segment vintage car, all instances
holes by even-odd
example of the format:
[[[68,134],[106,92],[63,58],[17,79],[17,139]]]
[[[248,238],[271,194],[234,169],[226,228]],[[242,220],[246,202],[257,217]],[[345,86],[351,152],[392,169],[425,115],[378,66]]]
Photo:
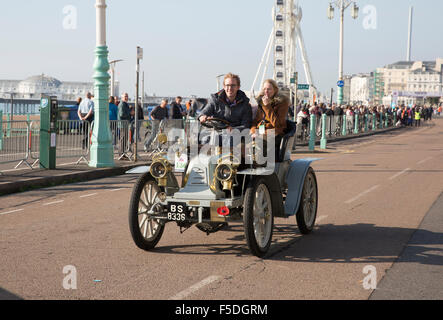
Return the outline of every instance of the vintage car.
[[[200,230],[208,234],[221,230],[231,221],[243,221],[245,237],[251,253],[259,257],[265,257],[271,245],[274,222],[274,217],[287,218],[295,217],[301,234],[309,234],[313,229],[317,215],[318,193],[316,176],[310,164],[317,159],[299,159],[291,162],[290,155],[295,141],[295,123],[288,121],[288,129],[281,142],[275,163],[272,167],[251,165],[241,168],[233,158],[232,154],[220,152],[214,155],[201,155],[189,159],[180,185],[174,173],[174,165],[167,158],[165,152],[158,151],[153,157],[151,165],[134,168],[127,172],[141,174],[133,189],[129,210],[129,227],[134,242],[140,249],[151,250],[156,246],[163,234],[166,222],[174,222],[179,226],[181,231],[195,225]],[[205,126],[216,133],[227,127],[225,120],[213,119],[206,122]]]

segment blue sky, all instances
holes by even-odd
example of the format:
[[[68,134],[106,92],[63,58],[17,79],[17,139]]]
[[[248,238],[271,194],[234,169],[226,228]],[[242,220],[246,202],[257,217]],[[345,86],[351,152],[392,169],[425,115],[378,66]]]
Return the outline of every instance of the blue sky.
[[[207,96],[216,90],[215,76],[223,73],[234,72],[241,76],[243,89],[249,90],[265,47],[272,26],[271,11],[274,0],[158,0],[107,0],[107,43],[110,51],[109,59],[125,59],[117,67],[117,78],[121,83],[121,90],[135,93],[135,62],[137,45],[145,48],[142,69],[145,73],[145,93],[161,95],[190,95]],[[95,43],[95,0],[1,0],[0,21],[0,79],[22,79],[34,75],[44,73],[65,81],[92,81]],[[443,57],[442,24],[443,0],[356,0],[361,12],[357,20],[351,19],[349,8],[345,14],[345,39],[344,70],[345,74],[369,72],[381,66],[405,59],[406,54],[409,5],[414,6],[414,20],[412,60],[433,60],[437,57]],[[338,50],[339,28],[338,11],[333,21],[327,19],[326,14],[329,0],[298,0],[303,10],[302,30],[315,84],[319,90],[326,92],[335,86],[338,76]],[[67,30],[62,26],[67,17],[62,10],[69,5],[75,6],[77,13],[77,27],[73,30]],[[362,10],[368,5],[377,9],[377,29],[365,29],[363,25],[366,16]],[[303,74],[300,61],[297,69]]]

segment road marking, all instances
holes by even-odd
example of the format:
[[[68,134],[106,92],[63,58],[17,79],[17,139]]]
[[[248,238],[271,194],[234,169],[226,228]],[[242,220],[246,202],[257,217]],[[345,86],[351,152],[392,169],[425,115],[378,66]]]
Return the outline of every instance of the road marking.
[[[4,215],[13,213],[22,211],[25,209],[17,209],[15,210],[14,210],[6,212],[0,213],[0,215]]]
[[[389,178],[389,180],[392,180],[405,173],[411,170],[410,168],[406,168],[406,169],[400,172]]]
[[[375,185],[377,186],[374,186],[367,190],[361,193],[355,197],[351,199],[346,201],[345,204],[349,204],[357,200],[363,196],[373,191],[379,187],[379,185]]]
[[[91,194],[80,196],[80,198],[84,198],[93,196],[98,194],[99,193],[95,193]]]
[[[43,204],[43,206],[47,206],[60,203],[64,202],[64,200],[58,200],[60,201],[56,201],[48,203]]]
[[[124,188],[118,188],[120,189],[116,189],[110,190],[110,192],[114,192],[126,189]]]
[[[423,163],[432,159],[432,157],[429,157],[425,159],[420,161],[417,163],[418,165],[423,164]]]
[[[220,276],[211,276],[193,285],[187,289],[182,291],[170,298],[168,299],[171,300],[181,300],[204,287],[220,279]]]

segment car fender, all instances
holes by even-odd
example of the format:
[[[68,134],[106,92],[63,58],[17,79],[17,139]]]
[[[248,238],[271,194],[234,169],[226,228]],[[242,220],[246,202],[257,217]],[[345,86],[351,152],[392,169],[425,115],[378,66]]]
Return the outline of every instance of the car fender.
[[[298,210],[300,203],[301,195],[305,178],[311,163],[323,159],[317,158],[307,158],[303,159],[299,159],[292,162],[289,168],[286,179],[288,188],[286,199],[284,206],[286,216],[291,216],[295,215]]]
[[[150,171],[150,166],[140,166],[133,168],[125,172],[125,174],[142,174],[146,173]]]

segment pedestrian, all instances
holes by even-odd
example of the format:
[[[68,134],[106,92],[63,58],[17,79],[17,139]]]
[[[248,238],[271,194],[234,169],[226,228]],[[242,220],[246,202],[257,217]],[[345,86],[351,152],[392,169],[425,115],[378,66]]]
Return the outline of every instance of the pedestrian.
[[[183,117],[187,115],[183,108],[181,104],[182,100],[182,97],[178,96],[177,96],[174,101],[171,105],[171,118],[173,123],[173,127],[176,128],[182,129],[183,127]]]
[[[186,114],[189,114],[193,100],[191,99],[187,101],[186,106]]]
[[[110,96],[109,101],[109,117],[110,121],[116,121],[118,118],[118,107],[115,103],[115,98],[112,96]]]
[[[421,111],[419,108],[416,108],[415,113],[415,126],[418,127],[416,126],[420,127]]]
[[[144,151],[147,152],[151,149],[151,145],[157,135],[158,132],[160,128],[160,122],[168,119],[168,111],[167,107],[168,101],[166,98],[162,99],[161,104],[155,107],[151,112],[150,116],[152,120],[151,122],[152,126],[151,134],[144,144]]]
[[[120,138],[119,149],[120,159],[130,160],[129,159],[126,154],[127,149],[128,151],[129,131],[129,126],[131,119],[131,112],[130,107],[128,103],[129,99],[128,93],[123,93],[121,97],[121,101],[118,107],[118,126],[120,130]]]
[[[117,139],[117,134],[116,136],[117,131],[117,127],[116,123],[118,119],[118,107],[115,103],[115,99],[112,95],[109,98],[109,115],[111,132],[113,145],[116,145]]]
[[[80,102],[77,113],[79,118],[82,122],[80,128],[81,132],[83,133],[82,148],[86,150],[89,146],[89,133],[91,124],[93,120],[94,112],[94,103],[92,100],[92,94],[88,91],[85,99]]]

